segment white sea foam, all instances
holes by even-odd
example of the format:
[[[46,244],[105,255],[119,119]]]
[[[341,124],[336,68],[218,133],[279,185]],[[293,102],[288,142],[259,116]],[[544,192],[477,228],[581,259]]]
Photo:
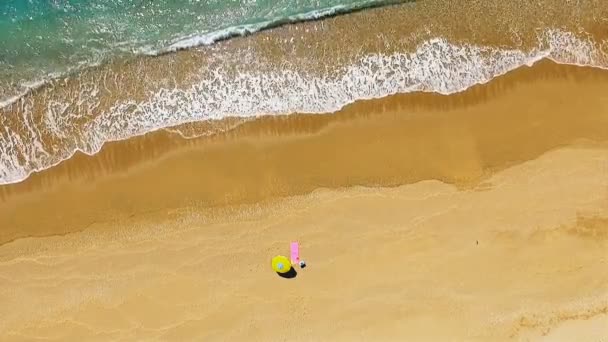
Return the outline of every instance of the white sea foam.
[[[269,28],[290,23],[294,23],[318,19],[333,15],[351,12],[360,9],[391,4],[390,0],[380,0],[376,1],[363,1],[346,5],[339,5],[284,17],[280,17],[255,23],[238,25],[202,33],[182,36],[160,48],[137,40],[120,41],[111,47],[122,53],[149,56],[154,56],[200,46],[207,46],[228,38],[248,35]],[[93,59],[80,61],[75,65],[68,67],[64,71],[45,74],[36,79],[23,81],[19,84],[20,90],[0,99],[0,109],[10,105],[37,88],[44,85],[53,80],[102,64],[108,56],[114,55],[109,51],[100,51]]]
[[[99,58],[86,62],[82,62],[64,72],[54,72],[46,74],[37,79],[23,81],[18,84],[19,90],[15,94],[4,98],[0,98],[0,110],[11,105],[30,93],[31,92],[46,85],[52,81],[73,74],[80,72],[88,68],[101,65],[103,58]]]
[[[277,115],[293,113],[326,113],[335,111],[357,100],[383,97],[391,94],[421,91],[448,94],[462,91],[476,84],[485,83],[498,76],[525,65],[531,65],[544,58],[550,58],[556,62],[604,68],[608,67],[608,59],[596,43],[589,39],[580,39],[570,32],[551,30],[540,35],[537,49],[525,51],[469,45],[455,45],[442,38],[428,40],[411,53],[375,54],[364,56],[355,63],[324,77],[314,77],[304,73],[285,69],[272,72],[261,72],[249,66],[242,66],[238,72],[217,68],[192,86],[184,89],[162,89],[142,102],[129,101],[117,103],[108,111],[89,121],[84,132],[79,132],[77,141],[65,146],[44,146],[36,142],[41,132],[30,127],[27,135],[19,135],[5,127],[0,132],[0,183],[11,183],[23,180],[32,172],[48,168],[70,157],[78,150],[88,154],[97,153],[105,142],[124,139],[155,130],[185,123],[233,116],[248,118],[263,115]],[[45,124],[45,134],[52,133],[59,139],[69,131],[74,120],[82,120],[82,117],[64,117],[65,103],[48,103]],[[75,104],[79,113],[88,113],[99,104],[97,84],[81,88]],[[28,125],[28,117],[23,117],[24,125]]]
[[[157,50],[147,47],[142,48],[137,52],[148,55],[155,55],[205,45],[210,45],[218,41],[237,36],[242,36],[275,26],[292,23],[314,20],[338,14],[351,12],[358,9],[382,5],[390,4],[392,1],[363,1],[361,2],[348,5],[337,5],[329,8],[321,9],[293,15],[282,18],[277,18],[274,20],[269,20],[251,24],[239,25],[211,32],[179,38],[167,47]]]

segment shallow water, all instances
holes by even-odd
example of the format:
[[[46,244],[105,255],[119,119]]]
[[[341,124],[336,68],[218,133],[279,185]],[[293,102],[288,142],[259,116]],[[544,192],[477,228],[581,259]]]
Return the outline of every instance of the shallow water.
[[[276,22],[326,15],[338,10],[342,11],[381,4],[379,0],[289,0],[267,1],[167,0],[158,1],[140,0],[133,1],[113,0],[92,1],[88,0],[44,0],[40,1],[8,0],[0,3],[0,87],[8,88],[7,80],[23,85],[31,84],[49,75],[60,74],[69,70],[99,63],[112,57],[139,54],[155,54],[163,51],[203,44],[209,44],[228,35],[253,31]],[[13,94],[5,88],[6,97]]]
[[[554,0],[499,2],[467,2],[457,6],[438,1],[427,0],[359,12],[318,21],[283,26],[241,38],[230,39],[207,46],[154,56],[113,60],[65,77],[59,77],[0,109],[0,184],[19,182],[35,171],[45,169],[71,157],[77,150],[94,155],[106,142],[125,139],[152,131],[183,124],[225,119],[229,117],[252,118],[262,115],[280,115],[294,113],[329,113],[357,100],[417,91],[447,94],[459,92],[520,67],[548,58],[560,63],[608,68],[608,5],[602,1],[569,2],[558,6]],[[185,13],[183,7],[166,7],[176,21],[162,20],[156,12],[161,3],[132,5],[122,12],[117,10],[118,2],[107,3],[95,11],[113,14],[107,18],[76,2],[44,7],[25,7],[21,11],[40,15],[31,18],[34,23],[42,23],[50,17],[41,14],[52,10],[60,17],[83,22],[87,20],[102,21],[120,26],[118,19],[136,15],[130,24],[138,30],[122,29],[129,34],[111,34],[113,41],[138,41],[138,49],[153,43],[151,49],[196,45],[204,30],[187,36],[183,29],[194,25],[195,8],[201,13],[224,13],[213,17],[217,25],[260,22],[272,17],[287,17],[316,8],[336,8],[337,2],[296,2],[262,9],[261,5],[230,3],[221,8],[210,3],[195,4]],[[88,26],[76,35],[88,42],[100,43],[86,35],[106,32]],[[186,22],[179,33],[171,31],[172,23],[179,20]],[[193,136],[215,133],[204,130],[187,134]],[[41,39],[39,44],[50,44],[56,47],[51,39]],[[21,28],[26,17],[15,14]],[[33,58],[52,61],[32,52]],[[349,2],[351,7],[370,3]],[[12,75],[0,78],[0,82],[12,79]],[[80,45],[81,51],[89,51],[85,45]],[[65,54],[71,59],[78,54]]]

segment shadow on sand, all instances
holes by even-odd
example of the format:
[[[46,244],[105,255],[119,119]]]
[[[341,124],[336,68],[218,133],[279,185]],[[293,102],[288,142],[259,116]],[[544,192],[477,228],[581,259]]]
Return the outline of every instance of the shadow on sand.
[[[297,276],[297,272],[295,269],[295,267],[292,267],[288,272],[284,273],[279,273],[277,272],[278,275],[283,278],[292,279],[296,277]]]

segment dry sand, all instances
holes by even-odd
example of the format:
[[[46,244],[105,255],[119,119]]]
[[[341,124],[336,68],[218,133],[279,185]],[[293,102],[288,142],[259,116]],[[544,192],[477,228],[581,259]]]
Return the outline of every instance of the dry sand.
[[[98,156],[79,156],[20,183],[0,188],[0,333],[2,340],[213,340],[390,341],[501,340],[598,341],[608,338],[608,101],[608,72],[553,64],[546,61],[453,96],[409,94],[355,104],[332,116],[297,116],[245,122],[229,133],[188,141],[164,132],[108,145]],[[288,242],[298,238],[309,266],[294,279],[283,279],[271,273],[270,257],[287,253]]]

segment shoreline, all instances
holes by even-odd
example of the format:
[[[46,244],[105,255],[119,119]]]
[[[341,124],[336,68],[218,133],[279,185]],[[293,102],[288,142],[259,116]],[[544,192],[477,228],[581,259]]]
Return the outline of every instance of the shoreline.
[[[344,105],[337,112],[309,113],[294,113],[284,114],[262,115],[255,117],[249,117],[229,116],[225,118],[217,120],[213,119],[200,121],[195,121],[177,125],[159,128],[141,134],[115,140],[111,140],[104,142],[96,152],[89,153],[80,149],[75,151],[68,157],[59,161],[44,169],[31,171],[23,179],[7,183],[0,183],[0,187],[20,183],[27,180],[31,175],[41,173],[53,168],[67,161],[73,157],[80,155],[93,156],[97,154],[108,144],[111,145],[123,141],[140,138],[150,134],[159,134],[159,132],[169,132],[177,134],[186,139],[196,139],[205,138],[206,136],[225,133],[246,122],[263,119],[270,117],[281,120],[286,117],[291,116],[336,115],[334,114],[344,111],[344,109],[359,103],[371,101],[381,101],[385,98],[390,98],[394,96],[402,96],[408,94],[415,96],[419,96],[429,94],[433,96],[448,97],[468,92],[472,88],[476,88],[493,82],[494,79],[499,79],[510,73],[523,69],[532,67],[538,63],[542,65],[550,64],[563,65],[567,67],[578,67],[586,69],[608,70],[608,67],[593,66],[578,64],[562,63],[554,60],[551,58],[545,57],[536,61],[530,65],[522,65],[515,69],[497,76],[493,79],[473,85],[467,89],[451,93],[440,93],[432,91],[416,91],[389,95],[381,97],[366,99],[359,99]]]
[[[608,335],[608,276],[605,262],[608,234],[608,71],[561,65],[546,61],[454,95],[404,94],[355,103],[334,114],[267,117],[241,123],[232,130],[202,138],[186,139],[165,130],[108,145],[94,156],[80,155],[16,184],[0,187],[0,330],[3,340],[252,340],[392,340],[543,341],[595,340]],[[282,279],[270,270],[270,257],[286,253],[292,240],[299,240],[306,265],[294,279]],[[185,133],[217,127],[181,126]]]
[[[23,179],[31,170],[40,170],[68,158],[77,150],[95,153],[105,141],[117,140],[167,126],[234,115],[249,116],[277,113],[332,111],[353,100],[423,89],[446,93],[462,89],[545,56],[561,62],[582,65],[608,65],[604,49],[606,35],[601,18],[608,8],[597,3],[561,4],[553,11],[545,11],[541,8],[553,8],[554,0],[531,3],[526,2],[470,3],[450,7],[437,0],[426,0],[387,9],[369,10],[319,21],[281,27],[245,37],[228,40],[211,48],[190,49],[163,56],[111,63],[55,82],[24,98],[15,105],[1,109],[0,123],[5,129],[0,135],[0,177],[5,183]],[[489,23],[484,11],[501,13],[502,21]],[[476,17],[473,22],[463,25],[461,17]],[[574,6],[576,16],[570,15]],[[375,22],[384,22],[381,28]]]
[[[107,144],[98,154],[91,156],[80,154],[51,169],[33,175],[23,182],[0,187],[0,244],[29,236],[46,236],[74,232],[95,223],[117,220],[148,211],[159,211],[182,207],[217,208],[309,193],[317,188],[340,188],[354,186],[392,187],[432,179],[465,188],[474,188],[495,172],[537,157],[553,149],[576,143],[608,142],[608,116],[599,97],[608,81],[608,72],[596,69],[559,65],[545,60],[532,67],[524,67],[490,82],[450,96],[427,93],[393,95],[387,98],[357,102],[334,114],[322,115],[289,115],[281,117],[264,117],[243,123],[229,131],[202,138],[184,139],[173,133],[159,131],[131,139]],[[572,113],[583,106],[589,110],[572,121]],[[147,194],[147,184],[157,184],[157,194]],[[390,150],[390,146],[401,146],[399,153]],[[33,210],[38,213],[34,218],[25,213]]]
[[[561,2],[557,0],[467,1],[420,0],[262,30],[254,34],[156,56],[116,60],[49,83],[0,111],[0,180],[11,181],[39,168],[20,182],[0,185],[0,341],[359,341],[602,341],[608,338],[608,69],[584,65],[608,66],[608,6],[601,0]],[[135,8],[143,23],[175,10],[171,28],[182,32],[193,17],[168,3]],[[295,264],[289,279],[276,274],[271,266],[273,256],[288,255],[292,243],[298,240],[304,269]],[[253,3],[250,11],[235,2],[230,13],[270,15]],[[0,81],[0,97],[11,89],[10,80]],[[43,38],[37,46],[56,46]],[[296,10],[282,5],[282,13]]]
[[[205,35],[215,36],[212,43],[201,43],[190,46],[182,46],[172,47],[177,43],[200,36],[195,35],[188,38],[185,36],[170,45],[153,52],[140,52],[125,56],[112,56],[106,60],[87,63],[84,67],[80,66],[76,69],[60,72],[52,72],[41,79],[26,81],[24,85],[19,83],[16,87],[23,88],[22,92],[0,99],[0,110],[11,105],[40,88],[46,86],[51,82],[76,76],[80,73],[90,69],[100,69],[119,60],[123,62],[141,58],[154,58],[182,51],[202,48],[236,38],[242,38],[265,31],[272,30],[285,26],[330,19],[338,16],[349,15],[358,12],[403,5],[416,0],[384,0],[383,3],[379,2],[364,4],[351,8],[342,8],[338,6],[330,8],[320,9],[289,16],[273,22],[250,24],[242,24],[206,33]]]

